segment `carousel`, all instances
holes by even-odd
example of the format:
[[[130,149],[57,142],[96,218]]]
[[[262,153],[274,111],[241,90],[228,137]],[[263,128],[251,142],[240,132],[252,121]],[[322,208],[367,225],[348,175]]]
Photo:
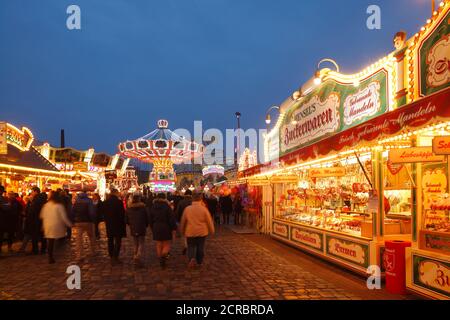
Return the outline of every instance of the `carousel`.
[[[153,164],[153,168],[150,174],[149,184],[152,192],[174,192],[176,188],[175,184],[176,180],[176,176],[173,165],[187,162],[203,155],[203,145],[197,143],[186,139],[176,134],[168,129],[168,120],[159,120],[157,124],[158,128],[151,132],[137,139],[123,142],[118,145],[119,151],[121,155],[144,162]]]

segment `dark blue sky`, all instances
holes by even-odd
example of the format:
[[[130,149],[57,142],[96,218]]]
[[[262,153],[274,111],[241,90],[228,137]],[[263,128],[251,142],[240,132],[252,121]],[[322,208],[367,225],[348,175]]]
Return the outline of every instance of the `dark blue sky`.
[[[154,129],[158,118],[168,118],[171,128],[192,128],[193,120],[203,120],[204,128],[233,128],[235,123],[234,111],[242,112],[242,127],[264,127],[265,109],[281,102],[312,75],[319,60],[324,57],[335,58],[344,73],[356,72],[393,50],[392,36],[402,28],[410,36],[418,31],[430,14],[430,0],[307,0],[21,0],[0,0],[0,118],[18,125],[27,125],[38,139],[59,145],[59,129],[66,128],[66,144],[83,150],[92,146],[98,151],[116,152],[117,143],[128,138],[136,138]],[[366,9],[371,4],[378,4],[382,10],[382,30],[372,32],[366,28]],[[82,31],[69,31],[66,27],[66,9],[71,3],[81,6]]]

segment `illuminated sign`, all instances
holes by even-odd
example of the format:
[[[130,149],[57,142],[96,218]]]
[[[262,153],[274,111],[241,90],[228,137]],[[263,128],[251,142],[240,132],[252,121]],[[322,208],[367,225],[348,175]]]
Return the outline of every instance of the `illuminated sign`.
[[[393,149],[389,151],[389,160],[393,163],[412,163],[433,162],[444,162],[444,157],[439,155],[435,155],[431,147],[413,147],[415,148]]]
[[[213,174],[224,175],[224,167],[217,165],[210,165],[212,166],[207,166],[202,169],[202,172],[203,176],[210,175],[208,174]]]
[[[22,151],[27,151],[29,150],[34,139],[33,135],[29,129],[25,127],[23,127],[19,129],[12,125],[8,123],[5,125],[7,126],[6,131],[6,138],[7,144],[9,144],[17,148]]]
[[[441,137],[435,137],[433,140],[433,152],[437,155],[449,155],[450,153],[450,136],[445,136]]]
[[[343,167],[333,167],[329,168],[318,168],[309,170],[309,174],[310,178],[315,178],[334,177],[340,177],[345,176],[346,172],[345,168]]]

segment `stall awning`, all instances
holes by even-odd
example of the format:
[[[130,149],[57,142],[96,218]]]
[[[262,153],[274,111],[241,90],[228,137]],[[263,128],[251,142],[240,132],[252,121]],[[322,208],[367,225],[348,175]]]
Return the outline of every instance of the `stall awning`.
[[[8,144],[8,154],[0,156],[0,171],[5,171],[14,173],[29,174],[36,174],[38,173],[42,175],[54,176],[55,177],[64,175],[64,173],[59,171],[55,166],[46,159],[36,150],[32,147],[27,151],[22,151]]]
[[[450,121],[450,87],[438,93],[421,99],[371,120],[310,145],[280,157],[279,162],[280,166],[287,166],[318,158],[332,153],[336,153],[347,149],[354,148],[362,144],[374,142],[380,139],[404,133],[413,130],[417,130],[428,125],[432,125],[444,121]],[[241,173],[241,177],[247,177],[267,171],[277,166],[272,163],[261,165],[248,169]]]

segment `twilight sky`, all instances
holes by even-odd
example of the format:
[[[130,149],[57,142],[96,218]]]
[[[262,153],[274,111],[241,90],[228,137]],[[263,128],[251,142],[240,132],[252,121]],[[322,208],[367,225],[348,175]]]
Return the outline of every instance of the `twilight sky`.
[[[280,103],[312,75],[319,60],[325,57],[336,59],[344,73],[356,72],[392,51],[392,37],[398,30],[406,30],[409,37],[419,30],[430,15],[431,6],[428,0],[199,0],[0,0],[0,118],[19,126],[29,126],[37,139],[59,145],[59,130],[66,129],[66,144],[82,150],[93,147],[99,152],[115,153],[118,142],[139,137],[154,129],[158,118],[169,119],[170,128],[192,128],[194,120],[203,120],[203,128],[234,128],[236,124],[234,111],[242,112],[242,128],[263,128],[266,108]],[[382,30],[371,31],[366,28],[366,8],[372,4],[380,5],[382,12]],[[66,29],[66,9],[72,3],[81,7],[81,30]]]

